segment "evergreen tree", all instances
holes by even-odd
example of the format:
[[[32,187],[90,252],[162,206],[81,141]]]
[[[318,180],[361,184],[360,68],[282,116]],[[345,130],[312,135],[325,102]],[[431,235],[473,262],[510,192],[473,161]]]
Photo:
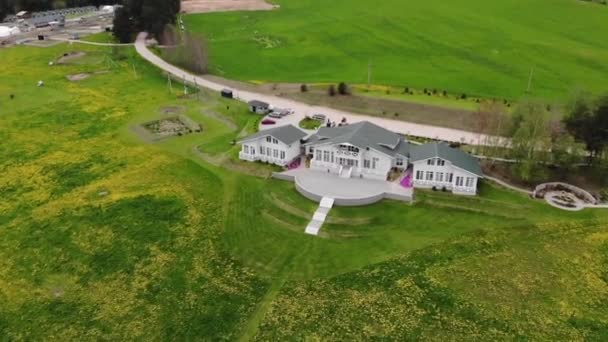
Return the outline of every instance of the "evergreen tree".
[[[128,12],[126,8],[120,8],[115,12],[115,16],[113,22],[113,35],[117,38],[119,42],[124,43],[130,43],[133,31],[133,24],[131,20]]]

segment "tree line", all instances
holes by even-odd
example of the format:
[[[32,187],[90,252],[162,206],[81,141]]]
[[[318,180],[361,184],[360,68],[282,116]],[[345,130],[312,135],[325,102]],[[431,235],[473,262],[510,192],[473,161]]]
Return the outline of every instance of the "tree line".
[[[174,25],[176,21],[176,16],[180,10],[180,0],[124,0],[124,6],[115,12],[114,25],[114,35],[120,42],[125,43],[132,41],[136,33],[142,31],[146,31],[151,34],[159,40],[168,25]]]
[[[120,4],[123,0],[0,0],[0,21],[4,20],[6,16],[16,13],[23,10],[33,12],[43,11],[75,7],[94,6]]]
[[[476,130],[488,136],[484,139],[496,139],[496,141],[480,141],[481,153],[490,156],[500,156],[515,160],[512,172],[518,178],[527,182],[544,181],[546,166],[556,167],[563,171],[568,172],[583,164],[599,170],[608,169],[608,94],[595,97],[581,91],[573,97],[559,113],[555,114],[556,109],[537,100],[527,99],[520,101],[511,113],[501,103],[491,102],[481,104],[475,116]],[[507,136],[511,140],[501,139],[496,137],[500,135]]]

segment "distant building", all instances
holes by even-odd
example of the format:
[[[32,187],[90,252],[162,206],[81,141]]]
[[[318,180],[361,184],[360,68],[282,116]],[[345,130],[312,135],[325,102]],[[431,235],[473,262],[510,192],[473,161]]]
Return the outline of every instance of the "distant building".
[[[65,16],[58,14],[53,14],[49,15],[41,16],[36,16],[31,18],[27,22],[29,26],[37,28],[41,28],[51,26],[58,26],[63,27],[65,24]]]
[[[19,19],[28,19],[32,17],[32,13],[31,13],[27,11],[21,11],[17,13],[16,16]]]
[[[249,109],[252,113],[262,114],[266,114],[268,113],[270,109],[270,105],[267,103],[260,101],[256,100],[248,101]]]

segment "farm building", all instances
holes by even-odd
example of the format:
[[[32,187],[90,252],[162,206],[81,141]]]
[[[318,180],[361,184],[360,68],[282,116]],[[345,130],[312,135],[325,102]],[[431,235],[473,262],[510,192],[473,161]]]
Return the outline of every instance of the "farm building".
[[[260,101],[256,100],[248,101],[249,109],[252,113],[262,114],[266,114],[268,113],[270,109],[270,105],[267,103]]]

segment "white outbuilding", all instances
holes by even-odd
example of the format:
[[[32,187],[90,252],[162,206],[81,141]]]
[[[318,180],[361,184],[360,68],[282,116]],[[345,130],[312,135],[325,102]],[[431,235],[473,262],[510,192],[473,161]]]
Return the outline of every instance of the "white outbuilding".
[[[0,40],[6,39],[18,34],[22,32],[20,30],[18,27],[0,26]]]

